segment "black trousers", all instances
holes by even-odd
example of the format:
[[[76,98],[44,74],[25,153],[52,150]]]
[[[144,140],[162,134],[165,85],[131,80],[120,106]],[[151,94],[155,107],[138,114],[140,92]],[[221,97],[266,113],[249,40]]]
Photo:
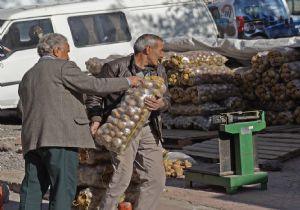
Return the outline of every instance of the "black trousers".
[[[64,148],[44,147],[28,152],[25,156],[25,175],[21,185],[20,200],[20,205],[19,210],[41,210],[42,200],[50,185],[50,191],[49,210],[67,210],[71,209],[73,200],[75,196],[77,184],[77,177],[78,157],[77,148]]]

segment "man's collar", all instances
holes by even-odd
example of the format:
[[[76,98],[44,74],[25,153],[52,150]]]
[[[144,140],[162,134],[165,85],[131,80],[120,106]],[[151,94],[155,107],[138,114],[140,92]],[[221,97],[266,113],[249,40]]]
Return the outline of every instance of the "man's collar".
[[[55,56],[51,55],[45,55],[40,58],[41,59],[57,59]]]

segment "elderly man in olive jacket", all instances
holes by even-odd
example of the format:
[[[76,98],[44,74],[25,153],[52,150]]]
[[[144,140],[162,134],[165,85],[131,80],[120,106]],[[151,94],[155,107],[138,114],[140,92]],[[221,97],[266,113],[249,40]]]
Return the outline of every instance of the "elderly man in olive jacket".
[[[88,148],[95,148],[94,143],[89,131],[89,125],[82,99],[83,97],[82,93],[97,94],[105,94],[114,92],[127,90],[131,85],[136,86],[140,79],[135,77],[104,79],[98,79],[87,75],[80,70],[74,62],[69,61],[69,46],[66,38],[59,34],[48,34],[41,39],[38,45],[38,52],[41,57],[39,61],[25,74],[19,86],[19,94],[23,109],[22,130],[21,138],[25,162],[25,176],[22,183],[20,197],[20,210],[40,210],[42,198],[50,185],[50,198],[49,209],[54,210],[66,210],[70,209],[75,195],[77,185],[76,181],[78,161],[77,148],[81,147]]]

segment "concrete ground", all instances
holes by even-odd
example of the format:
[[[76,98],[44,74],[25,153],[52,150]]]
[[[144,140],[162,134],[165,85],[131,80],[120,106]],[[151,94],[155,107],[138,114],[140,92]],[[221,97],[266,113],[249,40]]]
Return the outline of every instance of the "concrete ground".
[[[193,189],[185,188],[184,179],[168,179],[166,185],[166,189],[163,193],[159,201],[159,206],[157,210],[300,210],[300,178],[299,174],[300,168],[300,156],[296,158],[283,163],[282,171],[274,172],[269,172],[269,177],[268,190],[262,192],[259,186],[249,186],[239,189],[237,193],[233,195],[228,195],[222,187],[211,186],[198,183],[194,185]],[[6,147],[3,146],[0,161],[0,181],[9,182],[12,191],[18,192],[19,186],[22,180],[24,173],[24,168],[22,164],[22,154],[18,160],[16,153],[10,152],[5,152]],[[8,142],[11,138],[19,136],[20,129],[20,125],[10,126],[2,125],[0,120],[0,138],[4,143]],[[17,210],[19,203],[19,195],[11,191],[10,202],[4,206],[4,210]],[[47,201],[44,201],[43,210],[47,210]],[[19,144],[16,138],[16,145]],[[6,155],[11,153],[15,155]],[[11,168],[9,164],[14,165]]]
[[[251,186],[247,186],[239,189],[237,193],[233,195],[226,194],[224,189],[220,187],[196,184],[193,189],[185,188],[183,179],[168,179],[166,190],[162,195],[159,202],[159,206],[157,210],[300,210],[300,178],[299,174],[300,168],[300,157],[299,157],[292,160],[285,162],[283,166],[283,170],[278,172],[269,172],[269,177],[268,190],[264,191],[261,191],[259,186],[255,185]],[[10,203],[5,205],[4,210],[17,210],[19,195],[13,192],[10,198]],[[43,210],[47,209],[45,203]]]
[[[158,210],[203,210],[215,210],[215,208],[212,208],[204,206],[195,206],[185,201],[180,201],[163,197],[162,197],[159,204]],[[10,196],[10,202],[4,205],[4,210],[18,210],[19,202],[19,194],[15,193],[11,191]],[[45,200],[42,206],[42,210],[47,210],[48,208],[48,201]]]

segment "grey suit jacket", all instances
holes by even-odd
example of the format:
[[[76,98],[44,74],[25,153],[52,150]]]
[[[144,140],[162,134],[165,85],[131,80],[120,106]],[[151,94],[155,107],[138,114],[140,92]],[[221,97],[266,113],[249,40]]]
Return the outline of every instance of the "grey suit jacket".
[[[89,123],[83,103],[83,93],[99,95],[127,90],[129,87],[128,81],[124,78],[102,79],[98,79],[87,75],[80,70],[74,62],[57,59],[45,58],[41,58],[24,76],[19,86],[19,94],[23,109],[22,124],[22,131],[21,135],[23,151],[24,156],[29,150],[34,150],[40,147],[70,147],[95,148],[94,142],[89,131]]]

